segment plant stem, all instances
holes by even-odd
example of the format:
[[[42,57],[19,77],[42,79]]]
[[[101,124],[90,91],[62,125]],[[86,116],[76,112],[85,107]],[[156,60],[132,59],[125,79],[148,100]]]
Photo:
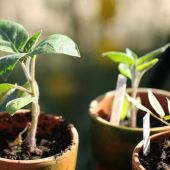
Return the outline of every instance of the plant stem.
[[[32,103],[32,114],[31,127],[28,133],[27,137],[27,141],[28,147],[29,147],[31,152],[33,152],[36,146],[36,136],[38,121],[39,116],[40,112],[39,103],[39,91],[37,83],[35,79],[35,66],[36,56],[33,56],[31,60],[31,79],[32,93],[32,97],[36,98],[35,99],[35,102]]]
[[[22,60],[21,65],[21,66],[25,75],[27,80],[30,81],[31,81],[31,77],[29,71],[29,70],[26,66]]]
[[[134,73],[132,79],[132,98],[136,99],[137,97],[137,92],[139,84],[141,77],[140,75],[136,75],[136,73]],[[136,127],[137,117],[137,112],[136,114],[137,110],[136,108],[132,103],[131,106],[131,110],[130,123],[131,127]]]
[[[31,94],[33,93],[29,90],[23,87],[16,84],[16,87],[14,87],[18,90],[29,93],[30,94]]]

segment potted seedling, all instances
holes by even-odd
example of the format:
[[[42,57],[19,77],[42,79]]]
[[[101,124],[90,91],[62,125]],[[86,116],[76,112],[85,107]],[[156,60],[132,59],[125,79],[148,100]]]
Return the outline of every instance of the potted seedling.
[[[135,148],[132,155],[132,169],[135,170],[166,170],[170,169],[169,152],[170,146],[170,126],[169,126],[169,130],[168,128],[167,131],[158,133],[153,135],[150,138],[150,123],[149,114],[150,114],[155,117],[160,121],[166,123],[164,124],[169,125],[170,115],[170,102],[168,98],[166,103],[168,108],[168,114],[166,115],[161,105],[157,99],[151,91],[148,91],[148,95],[149,101],[154,110],[156,111],[157,115],[153,114],[150,110],[136,101],[132,98],[131,101],[140,109],[147,113],[144,118],[143,129],[143,139]]]
[[[23,26],[15,22],[4,20],[0,20],[0,51],[9,53],[0,57],[0,77],[6,81],[17,64],[19,64],[21,67],[25,76],[26,80],[24,85],[4,83],[0,85],[0,96],[1,102],[6,101],[7,96],[16,94],[16,98],[11,100],[6,103],[6,112],[0,112],[0,169],[16,170],[41,170],[39,169],[75,170],[78,145],[78,134],[74,126],[68,123],[60,116],[54,116],[41,113],[39,103],[39,88],[36,79],[35,72],[36,60],[38,55],[59,54],[64,54],[77,57],[80,57],[79,51],[76,44],[67,36],[58,34],[54,34],[49,36],[39,43],[38,41],[41,35],[42,31],[35,33],[31,38]],[[22,110],[22,108],[30,104],[32,105],[31,110]],[[47,59],[43,62],[47,62],[48,58]]]
[[[157,56],[166,50],[169,46],[169,44],[146,54],[140,57],[135,53],[127,48],[125,53],[121,52],[115,52],[113,51],[104,53],[103,56],[110,58],[114,62],[119,63],[118,67],[119,71],[122,75],[118,78],[116,90],[108,92],[92,101],[90,105],[90,118],[91,122],[92,144],[92,151],[97,162],[99,164],[98,167],[103,167],[103,169],[131,169],[131,156],[133,149],[135,145],[139,140],[142,135],[142,128],[137,122],[142,116],[143,113],[138,114],[137,115],[138,111],[134,105],[129,103],[125,95],[127,93],[137,100],[140,100],[142,104],[148,108],[151,108],[147,96],[147,88],[139,88],[140,82],[144,74],[158,62]],[[165,97],[170,98],[170,93],[160,90],[153,89],[153,92],[157,97],[160,103],[164,106],[165,105],[165,110],[167,110],[165,103]],[[165,125],[164,127],[156,127],[151,129],[151,133],[162,131],[166,129]],[[126,90],[126,78],[131,79],[131,88]],[[158,124],[155,126],[163,126]]]

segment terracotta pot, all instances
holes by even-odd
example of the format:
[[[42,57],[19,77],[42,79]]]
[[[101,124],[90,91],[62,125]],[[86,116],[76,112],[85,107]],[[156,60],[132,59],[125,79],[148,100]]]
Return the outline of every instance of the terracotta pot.
[[[64,152],[56,155],[45,158],[34,160],[12,160],[8,159],[0,158],[0,169],[3,170],[75,170],[76,166],[77,153],[78,149],[78,144],[79,140],[78,138],[78,134],[76,130],[72,125],[70,129],[70,134],[72,138],[72,145],[67,148]],[[30,111],[26,110],[21,110],[15,115],[11,118],[7,113],[3,112],[0,113],[0,133],[4,131],[6,133],[13,135],[13,133],[17,133],[14,131],[17,129],[22,129],[25,127],[26,123],[30,117]],[[60,117],[49,115],[44,114],[40,114],[39,120],[38,131],[37,135],[52,135],[51,131],[56,124],[60,119]],[[46,127],[44,128],[41,127]]]
[[[114,126],[109,122],[98,116],[97,117],[98,113],[102,111],[102,112],[110,114],[112,102],[114,97],[115,91],[111,91],[99,97],[91,102],[90,107],[90,126],[92,146],[92,152],[96,161],[98,165],[98,170],[102,164],[102,168],[106,170],[126,170],[131,169],[131,157],[133,150],[136,145],[142,138],[142,128],[134,128],[123,126]],[[151,89],[167,113],[167,106],[166,97],[170,99],[170,93],[165,91],[155,89]],[[138,90],[138,94],[141,98],[142,103],[151,110],[151,107],[148,102],[147,91],[149,89],[140,88]],[[164,131],[169,128],[165,126],[163,127],[151,128],[151,134],[158,132]],[[132,89],[128,89],[128,92],[131,93]]]
[[[132,155],[132,170],[146,170],[141,164],[139,160],[139,153],[141,153],[143,148],[143,141],[141,141],[135,148]],[[150,136],[151,142],[162,143],[160,142],[164,141],[164,139],[170,136],[170,131],[164,131],[166,132],[161,132],[151,136],[151,138]]]

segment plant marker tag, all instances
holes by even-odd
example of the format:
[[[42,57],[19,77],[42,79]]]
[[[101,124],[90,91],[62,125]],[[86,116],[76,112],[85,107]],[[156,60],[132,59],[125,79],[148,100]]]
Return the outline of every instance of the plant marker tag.
[[[115,125],[119,125],[122,109],[124,99],[126,91],[126,84],[127,78],[120,74],[119,73],[116,87],[115,95],[112,107],[111,115],[110,120],[111,123]]]
[[[149,153],[150,151],[150,114],[148,113],[144,116],[143,121],[143,153],[146,157]]]

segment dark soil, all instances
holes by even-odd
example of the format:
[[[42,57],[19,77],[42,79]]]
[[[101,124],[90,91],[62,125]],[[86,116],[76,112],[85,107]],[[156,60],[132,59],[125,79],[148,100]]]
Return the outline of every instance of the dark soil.
[[[170,139],[165,139],[164,142],[158,144],[156,143],[151,143],[150,153],[146,156],[145,157],[142,152],[139,156],[141,164],[148,170],[170,170]]]
[[[52,135],[49,136],[48,134],[44,136],[37,136],[37,147],[36,152],[33,153],[29,152],[28,148],[23,144],[20,146],[15,146],[9,147],[9,143],[15,139],[16,137],[17,136],[12,136],[5,131],[1,131],[0,134],[0,157],[15,160],[30,160],[39,159],[55,155],[56,154],[61,154],[71,145],[72,141],[72,137],[70,131],[70,126],[66,121],[62,120],[60,122],[56,124],[52,130]],[[38,127],[42,129],[40,130],[45,130],[45,126],[43,127]],[[15,130],[19,132],[22,129],[17,129]]]

